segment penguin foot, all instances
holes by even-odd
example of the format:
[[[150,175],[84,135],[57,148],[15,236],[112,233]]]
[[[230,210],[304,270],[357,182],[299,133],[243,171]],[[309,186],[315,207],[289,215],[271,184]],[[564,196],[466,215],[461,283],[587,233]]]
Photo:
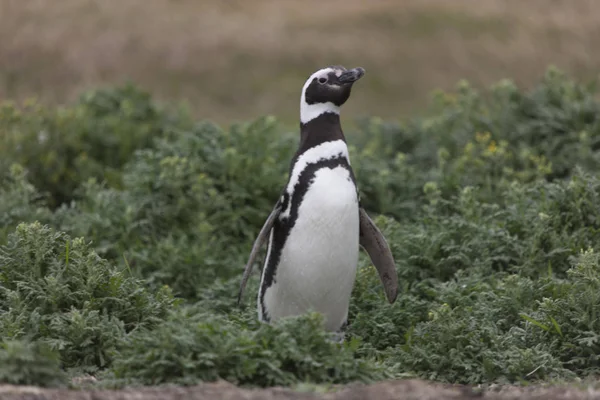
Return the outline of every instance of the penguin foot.
[[[342,344],[344,343],[345,339],[345,332],[342,331],[332,332],[331,335],[330,340],[335,343]]]
[[[345,342],[346,330],[348,326],[348,320],[346,319],[338,330],[332,333],[331,334],[331,339],[333,342],[341,344]]]

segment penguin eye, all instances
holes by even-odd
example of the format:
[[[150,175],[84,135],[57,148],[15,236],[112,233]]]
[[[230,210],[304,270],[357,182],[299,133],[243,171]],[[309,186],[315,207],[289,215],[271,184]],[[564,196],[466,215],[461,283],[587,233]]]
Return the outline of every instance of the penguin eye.
[[[318,79],[318,81],[320,84],[324,84],[327,83],[328,79],[324,77],[322,77]]]

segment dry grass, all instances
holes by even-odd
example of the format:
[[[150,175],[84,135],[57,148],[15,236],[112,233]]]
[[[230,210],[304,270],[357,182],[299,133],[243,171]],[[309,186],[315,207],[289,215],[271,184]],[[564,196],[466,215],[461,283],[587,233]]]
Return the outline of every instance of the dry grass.
[[[367,73],[347,107],[346,114],[397,117],[421,108],[433,88],[450,88],[462,77],[482,85],[508,76],[523,85],[531,85],[551,63],[581,78],[595,77],[600,65],[600,52],[594,51],[600,34],[600,3],[593,0],[371,0],[287,1],[263,0],[0,0],[0,97],[19,99],[34,95],[48,102],[66,102],[90,86],[134,80],[165,100],[188,100],[198,116],[222,122],[239,120],[270,113],[289,121],[296,120],[300,86],[313,70],[331,63],[366,67]]]

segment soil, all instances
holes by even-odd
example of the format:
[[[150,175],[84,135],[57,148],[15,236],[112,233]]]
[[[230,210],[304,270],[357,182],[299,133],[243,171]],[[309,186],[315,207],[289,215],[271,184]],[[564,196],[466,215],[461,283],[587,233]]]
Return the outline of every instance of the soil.
[[[226,382],[208,383],[196,386],[184,387],[157,387],[131,388],[120,390],[83,390],[49,389],[27,386],[0,385],[0,400],[139,400],[143,399],[154,400],[178,400],[182,399],[197,400],[304,400],[370,400],[435,400],[483,399],[488,400],[538,399],[555,400],[600,399],[600,390],[566,387],[544,387],[538,386],[522,387],[506,386],[496,390],[480,391],[472,387],[456,385],[446,385],[411,379],[412,380],[385,381],[370,385],[348,385],[335,392],[326,394],[304,393],[283,388],[253,389],[239,388]]]

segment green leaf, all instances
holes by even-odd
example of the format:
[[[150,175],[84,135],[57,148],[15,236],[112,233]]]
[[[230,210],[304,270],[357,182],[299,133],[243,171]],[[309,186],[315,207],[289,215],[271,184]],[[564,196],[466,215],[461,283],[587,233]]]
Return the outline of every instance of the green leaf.
[[[546,325],[545,325],[534,319],[526,315],[521,313],[522,314],[519,314],[522,318],[531,323],[546,331],[548,331],[551,329]]]

